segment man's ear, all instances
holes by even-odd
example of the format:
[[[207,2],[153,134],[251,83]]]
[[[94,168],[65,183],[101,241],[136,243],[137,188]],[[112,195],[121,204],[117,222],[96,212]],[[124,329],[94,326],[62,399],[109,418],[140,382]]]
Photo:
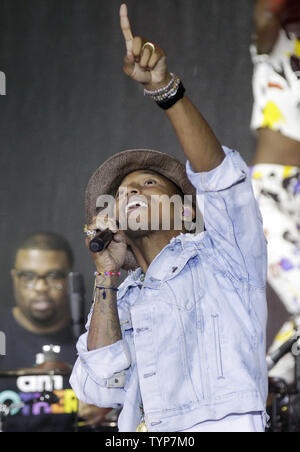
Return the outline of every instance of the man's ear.
[[[196,215],[196,211],[194,207],[192,206],[183,206],[182,209],[182,220],[187,222],[191,222],[195,220]]]
[[[10,273],[12,284],[15,286],[17,283],[17,273],[16,269],[11,269]]]
[[[196,219],[196,209],[191,205],[184,205],[182,209],[182,220],[184,228],[187,233],[194,233],[196,229],[196,223],[195,225]]]

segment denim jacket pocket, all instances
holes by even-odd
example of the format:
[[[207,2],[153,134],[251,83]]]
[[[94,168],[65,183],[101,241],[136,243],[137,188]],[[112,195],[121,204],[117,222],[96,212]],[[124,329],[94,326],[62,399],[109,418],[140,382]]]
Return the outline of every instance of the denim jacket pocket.
[[[186,280],[183,287],[182,280],[180,285],[176,284],[173,280],[164,283],[164,292],[165,296],[163,301],[170,305],[176,306],[179,310],[188,311],[192,311],[195,307],[195,300],[193,292],[187,290],[187,287],[193,287],[191,282]]]
[[[169,294],[165,301],[170,304],[175,305],[179,308],[188,311],[192,311],[195,309],[198,298],[203,296],[203,289],[199,290],[198,287],[197,277],[195,277],[193,269],[196,261],[194,261],[195,256],[191,256],[188,260],[183,259],[178,267],[177,266],[173,267],[173,271],[164,281],[162,285]]]
[[[224,379],[224,371],[223,364],[222,351],[220,335],[220,324],[219,315],[216,314],[211,316],[212,318],[214,343],[215,351],[215,356],[216,366],[217,378],[220,379]]]

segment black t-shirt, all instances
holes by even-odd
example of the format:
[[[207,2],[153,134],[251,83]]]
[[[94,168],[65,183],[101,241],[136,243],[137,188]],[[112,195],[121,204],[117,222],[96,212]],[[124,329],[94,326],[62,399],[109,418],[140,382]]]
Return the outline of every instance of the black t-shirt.
[[[69,384],[69,376],[64,377],[59,375],[54,377],[50,376],[32,375],[20,377],[0,377],[0,405],[16,404],[16,408],[12,411],[5,424],[4,430],[12,432],[53,432],[72,431],[76,419],[77,405],[77,400]],[[15,320],[11,310],[0,317],[0,331],[4,332],[6,337],[6,356],[0,356],[0,371],[15,370],[22,368],[30,368],[34,367],[36,355],[42,352],[43,345],[59,345],[61,349],[59,360],[74,366],[76,358],[76,340],[73,335],[71,326],[55,333],[42,335],[31,333],[20,326]],[[46,390],[47,400],[42,396]]]

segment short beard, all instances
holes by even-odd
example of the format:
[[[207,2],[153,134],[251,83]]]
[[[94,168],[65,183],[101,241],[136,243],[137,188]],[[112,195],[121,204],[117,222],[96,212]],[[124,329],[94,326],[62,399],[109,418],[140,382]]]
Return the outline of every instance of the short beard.
[[[56,319],[56,315],[55,312],[54,312],[50,314],[46,317],[40,317],[31,312],[29,314],[30,321],[32,321],[35,325],[40,326],[51,326],[55,323]]]
[[[51,326],[56,322],[56,318],[57,314],[56,311],[51,309],[44,317],[43,314],[41,314],[35,313],[34,309],[30,305],[26,311],[22,310],[24,316],[29,318],[29,320],[38,326]]]

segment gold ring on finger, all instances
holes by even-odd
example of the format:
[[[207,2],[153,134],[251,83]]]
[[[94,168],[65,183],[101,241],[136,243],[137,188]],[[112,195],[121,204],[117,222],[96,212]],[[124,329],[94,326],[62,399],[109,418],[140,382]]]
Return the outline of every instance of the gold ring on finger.
[[[84,228],[84,233],[86,236],[86,237],[90,238],[94,238],[97,234],[98,233],[94,230],[87,229],[89,228],[86,225]]]
[[[152,56],[155,53],[156,49],[153,43],[149,42],[147,42],[143,45],[142,50],[143,50],[147,47],[151,48],[152,52]]]

